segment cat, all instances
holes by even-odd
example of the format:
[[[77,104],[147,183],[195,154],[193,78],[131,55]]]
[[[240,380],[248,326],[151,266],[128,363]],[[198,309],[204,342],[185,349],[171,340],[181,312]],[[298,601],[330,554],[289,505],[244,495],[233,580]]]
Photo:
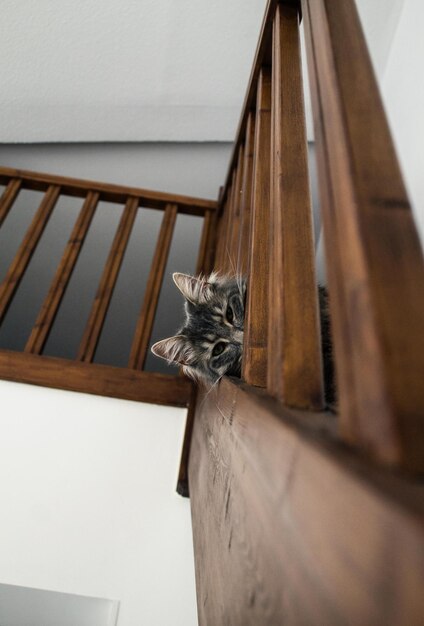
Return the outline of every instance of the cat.
[[[195,379],[201,379],[207,383],[214,384],[225,374],[240,377],[243,346],[244,312],[246,288],[246,282],[244,278],[221,275],[214,272],[208,276],[194,277],[179,273],[173,273],[173,280],[185,299],[186,322],[176,335],[155,343],[150,349],[155,355],[182,366],[184,373]]]
[[[179,273],[173,273],[173,280],[185,299],[185,307],[186,319],[185,323],[175,336],[159,341],[151,347],[152,352],[157,356],[182,366],[184,372],[193,379],[202,380],[211,386],[225,375],[240,377],[243,351],[244,314],[246,294],[246,280],[242,277],[234,277],[219,274],[214,272],[208,276],[195,277]],[[326,403],[330,406],[335,405],[335,391],[330,318],[327,289],[319,285],[318,290],[321,327],[321,336]]]

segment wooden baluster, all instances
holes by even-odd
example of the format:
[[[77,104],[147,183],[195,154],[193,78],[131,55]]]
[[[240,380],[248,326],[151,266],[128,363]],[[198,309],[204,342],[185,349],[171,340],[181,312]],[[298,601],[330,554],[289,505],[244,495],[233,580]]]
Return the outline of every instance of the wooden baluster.
[[[298,18],[298,9],[293,6],[281,4],[277,7],[274,23],[272,80],[273,133],[273,145],[271,187],[272,191],[270,240],[271,248],[270,296],[268,350],[268,390],[288,405],[300,408],[319,409],[323,408],[321,349],[315,272],[312,216],[309,186],[307,145],[302,80]]]
[[[4,191],[0,200],[0,228],[3,223],[9,212],[20,190],[21,186],[21,179],[14,179],[10,180],[7,186]]]
[[[424,404],[424,272],[422,252],[354,1],[302,0],[313,102],[319,176],[339,394],[341,434],[345,439],[364,448],[384,462],[402,465],[411,469],[424,470],[424,435],[423,426]]]
[[[139,198],[129,198],[126,203],[114,240],[111,247],[90,314],[89,319],[78,352],[77,360],[88,362],[92,361],[113,293],[116,282],[130,236],[136,215],[139,203]]]
[[[232,219],[233,223],[230,246],[232,263],[232,271],[240,275],[240,269],[238,265],[239,235],[240,237],[240,216],[241,204],[242,188],[244,159],[244,145],[241,143],[239,150],[236,179],[235,184],[234,205]]]
[[[248,117],[246,131],[246,140],[244,154],[244,158],[242,188],[240,212],[240,221],[239,244],[237,258],[237,267],[239,268],[240,274],[245,276],[247,274],[250,246],[250,230],[251,216],[252,194],[252,178],[253,162],[254,144],[255,122],[254,112],[250,112]]]
[[[77,261],[95,212],[99,199],[99,194],[95,192],[88,192],[87,196],[72,232],[58,267],[48,293],[44,301],[25,348],[25,352],[36,354],[40,354],[48,337],[61,302]]]
[[[148,279],[142,307],[137,323],[129,360],[128,367],[132,369],[142,369],[144,366],[151,334],[155,318],[156,311],[160,295],[164,273],[172,240],[173,232],[177,215],[177,205],[167,205],[162,222]]]
[[[211,271],[213,260],[213,241],[216,235],[215,228],[215,219],[216,217],[215,212],[207,211],[205,215],[202,231],[201,239],[199,247],[199,251],[196,268],[196,273],[198,274],[202,273],[207,274]]]
[[[266,387],[267,377],[268,300],[270,213],[269,209],[270,197],[271,94],[271,74],[268,67],[263,67],[260,72],[258,82],[257,95],[253,174],[253,200],[251,216],[251,245],[248,278],[247,301],[245,321],[243,371],[243,377],[246,382],[258,386]]]
[[[215,268],[218,270],[225,271],[226,237],[228,218],[229,220],[229,212],[230,202],[232,191],[231,186],[227,194],[222,212],[219,220],[218,229],[218,237],[217,250],[215,262]]]
[[[223,270],[227,273],[232,273],[235,261],[232,257],[231,245],[232,239],[232,234],[234,223],[234,212],[236,193],[237,163],[232,173],[232,183],[229,194],[229,203],[227,209],[226,228],[224,237]]]
[[[11,302],[14,294],[19,285],[21,280],[34,252],[40,238],[46,226],[60,194],[60,187],[55,185],[50,185],[47,190],[19,248],[9,268],[5,278],[0,287],[0,322],[2,321]]]

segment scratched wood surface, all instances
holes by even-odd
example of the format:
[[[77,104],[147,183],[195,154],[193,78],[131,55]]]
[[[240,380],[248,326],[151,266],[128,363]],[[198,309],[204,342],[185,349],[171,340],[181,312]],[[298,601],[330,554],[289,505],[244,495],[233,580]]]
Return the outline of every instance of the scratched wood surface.
[[[191,448],[189,476],[194,542],[199,625],[258,626],[302,625],[349,626],[422,626],[424,610],[424,486],[422,481],[402,478],[375,468],[337,443],[334,433],[334,415],[314,414],[284,408],[259,390],[248,389],[242,384],[224,380],[216,394],[199,395]]]

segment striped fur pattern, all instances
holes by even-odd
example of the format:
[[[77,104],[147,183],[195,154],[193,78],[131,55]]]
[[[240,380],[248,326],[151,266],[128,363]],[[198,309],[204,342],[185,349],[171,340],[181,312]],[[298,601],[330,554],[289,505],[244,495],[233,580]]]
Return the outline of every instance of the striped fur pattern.
[[[246,288],[246,282],[243,278],[213,273],[208,276],[191,276],[175,272],[173,280],[185,299],[186,322],[175,336],[157,342],[151,348],[153,353],[171,363],[176,363],[182,366],[185,373],[195,379],[201,379],[209,383],[215,383],[225,374],[240,377],[243,345],[244,311]]]

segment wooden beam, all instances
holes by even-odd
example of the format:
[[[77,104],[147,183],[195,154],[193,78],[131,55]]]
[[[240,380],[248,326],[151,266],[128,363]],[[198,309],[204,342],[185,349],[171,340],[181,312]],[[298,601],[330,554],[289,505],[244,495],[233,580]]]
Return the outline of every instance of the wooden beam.
[[[48,337],[58,310],[80,253],[97,206],[99,198],[99,194],[95,192],[88,192],[87,196],[66,247],[47,295],[42,306],[25,348],[25,352],[29,352],[35,354],[40,354]]]
[[[318,410],[323,408],[324,399],[323,395],[322,362],[315,268],[311,197],[310,198],[306,128],[301,65],[298,9],[292,6],[278,5],[274,20],[272,81],[272,113],[273,128],[271,182],[272,190],[270,236],[270,261],[271,267],[269,289],[270,298],[268,344],[268,391],[290,406]]]
[[[27,267],[46,226],[60,194],[60,187],[53,185],[49,186],[18,250],[9,268],[5,278],[0,286],[0,323],[5,315]]]
[[[155,319],[156,311],[160,295],[163,279],[172,239],[173,232],[177,215],[177,205],[168,205],[165,211],[147,283],[141,311],[137,323],[129,360],[128,367],[135,369],[143,369],[147,354],[148,346]]]
[[[128,198],[139,198],[140,203],[143,207],[163,210],[166,204],[178,204],[179,212],[194,215],[203,215],[206,210],[217,210],[217,202],[210,200],[137,188],[100,182],[22,170],[0,167],[0,183],[8,183],[11,178],[21,178],[23,188],[43,191],[53,184],[61,186],[61,193],[65,195],[83,197],[90,191],[99,193],[101,200],[121,204],[126,202]]]
[[[420,245],[354,0],[302,0],[312,94],[319,177],[339,394],[341,432],[346,440],[361,447],[385,463],[398,464],[413,470],[424,471],[424,329],[424,263]]]
[[[285,408],[261,391],[224,379],[215,395],[203,393],[199,397],[191,447],[189,470],[199,625],[204,626],[223,624],[262,626],[313,624],[336,626],[343,624],[371,624],[375,626],[419,626],[424,614],[424,483],[379,469],[352,453],[334,438],[335,418],[329,414],[312,414]]]
[[[256,112],[255,137],[253,175],[253,203],[251,215],[250,262],[248,273],[247,299],[245,320],[242,376],[245,381],[253,385],[265,387],[267,382],[268,303],[269,249],[270,219],[270,196],[271,112],[271,74],[269,68],[262,68],[259,76]]]
[[[131,234],[137,211],[139,202],[138,198],[128,198],[110,250],[89,317],[79,349],[77,359],[80,361],[91,362],[94,356],[97,345],[116,283],[127,245]]]
[[[80,392],[129,400],[156,404],[187,407],[191,394],[192,384],[184,377],[145,372],[104,365],[80,362],[26,353],[21,353],[2,350],[0,354],[0,379]]]

